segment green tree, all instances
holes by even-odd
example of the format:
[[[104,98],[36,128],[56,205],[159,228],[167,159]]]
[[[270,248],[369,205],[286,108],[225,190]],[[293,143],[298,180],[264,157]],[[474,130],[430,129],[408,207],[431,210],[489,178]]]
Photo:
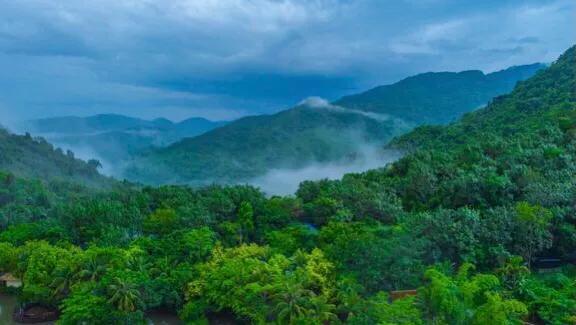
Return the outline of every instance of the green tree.
[[[532,205],[526,202],[521,202],[516,205],[517,237],[517,241],[516,249],[527,262],[530,267],[535,255],[544,250],[551,247],[552,243],[552,235],[550,231],[551,223],[553,216],[549,210],[537,205]]]
[[[108,299],[108,303],[114,305],[119,311],[126,312],[133,312],[137,310],[142,305],[141,296],[140,292],[135,285],[125,280],[118,277],[114,277],[112,284],[107,287],[110,298]]]
[[[253,236],[254,231],[255,227],[254,222],[254,211],[252,205],[248,202],[242,202],[239,209],[238,214],[238,222],[240,225],[240,243],[249,241],[249,238]]]

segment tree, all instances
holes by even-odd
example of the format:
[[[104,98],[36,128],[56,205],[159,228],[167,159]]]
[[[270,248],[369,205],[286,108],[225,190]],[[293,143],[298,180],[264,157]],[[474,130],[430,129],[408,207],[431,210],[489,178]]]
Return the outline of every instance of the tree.
[[[548,248],[552,245],[552,235],[550,232],[551,221],[553,216],[549,210],[537,205],[532,205],[526,202],[521,202],[516,205],[516,220],[517,224],[516,239],[517,240],[516,249],[528,263],[528,266],[530,266],[536,254]]]
[[[301,283],[294,283],[293,281],[289,281],[278,284],[281,286],[274,289],[275,293],[271,297],[275,304],[275,305],[272,311],[276,316],[276,320],[281,323],[292,324],[297,321],[305,319],[305,317],[311,313],[310,307],[310,298],[314,296],[314,292],[303,287]]]
[[[87,161],[88,166],[93,169],[96,170],[103,167],[100,161],[95,159],[91,159]]]
[[[71,294],[65,299],[61,305],[61,313],[59,321],[59,324],[67,325],[86,324],[94,325],[99,324],[112,324],[114,321],[114,311],[108,303],[105,297],[94,294],[94,284],[84,284],[75,287]]]
[[[83,280],[87,280],[93,282],[97,281],[104,275],[107,270],[107,266],[102,259],[97,257],[98,256],[90,255],[87,259],[80,267],[80,268],[76,274],[76,277]]]
[[[52,282],[49,286],[53,289],[52,293],[52,297],[58,301],[65,297],[69,294],[71,286],[73,285],[75,272],[71,267],[59,267],[54,273],[54,277]]]
[[[115,305],[118,310],[124,312],[133,312],[137,310],[142,305],[141,296],[140,292],[135,285],[125,280],[118,277],[113,278],[113,283],[108,286],[108,290],[110,298],[108,299],[108,303]]]
[[[496,293],[486,292],[485,295],[486,301],[483,305],[479,306],[475,313],[471,323],[473,325],[498,324],[523,324],[521,318],[528,314],[528,309],[524,304],[516,300],[507,300],[502,298],[502,296]]]
[[[422,296],[424,300],[425,314],[429,321],[459,325],[470,324],[520,324],[522,318],[528,314],[528,308],[522,303],[514,299],[506,299],[500,292],[500,282],[496,276],[489,274],[470,274],[474,267],[470,264],[463,264],[455,276],[450,276],[437,269],[432,268],[426,271],[425,277],[428,282],[425,287],[421,289]]]
[[[385,293],[381,292],[367,300],[368,301],[367,314],[375,323],[385,325],[401,324],[408,325],[419,325],[423,324],[421,311],[418,308],[418,304],[415,297],[408,297],[389,302],[389,296]]]
[[[497,269],[496,273],[500,278],[504,286],[509,290],[516,290],[523,284],[526,279],[530,274],[530,269],[526,266],[522,257],[516,256],[512,256],[506,263],[505,265]]]
[[[254,229],[254,213],[252,205],[248,202],[242,202],[239,209],[238,214],[238,222],[241,228],[240,239],[240,243],[246,242],[253,235]]]
[[[174,231],[178,228],[179,224],[179,219],[177,215],[175,210],[171,209],[158,209],[150,215],[145,219],[143,224],[143,228],[146,232],[155,234],[164,235],[168,234]]]

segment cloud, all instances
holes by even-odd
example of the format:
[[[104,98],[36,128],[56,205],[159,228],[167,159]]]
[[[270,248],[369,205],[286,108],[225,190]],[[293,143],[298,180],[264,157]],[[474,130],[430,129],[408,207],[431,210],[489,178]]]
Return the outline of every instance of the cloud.
[[[329,163],[313,163],[303,168],[295,169],[274,169],[262,176],[254,179],[248,183],[261,188],[267,195],[291,195],[295,193],[300,183],[306,180],[339,179],[346,174],[353,173],[357,173],[372,169],[381,168],[401,157],[401,152],[390,150],[383,150],[380,145],[363,143],[358,145],[358,150],[354,159],[345,160]]]
[[[183,117],[199,113],[220,118],[274,111],[293,105],[300,97],[321,96],[331,99],[379,84],[392,82],[415,73],[433,70],[500,69],[510,65],[552,60],[575,41],[576,33],[572,27],[576,10],[573,0],[490,0],[479,2],[450,0],[402,1],[356,0],[105,0],[95,2],[68,0],[0,0],[0,102],[15,115],[30,117],[67,114],[84,115],[100,112],[120,112],[131,115]]]
[[[553,60],[563,51],[576,42],[576,32],[568,27],[576,18],[576,5],[573,1],[561,0],[557,1],[527,2],[504,1],[501,6],[494,6],[489,13],[481,10],[446,20],[436,21],[415,28],[413,32],[407,36],[398,36],[391,42],[390,49],[395,53],[402,56],[414,56],[434,58],[437,66],[450,70],[462,69],[465,63],[473,67],[479,67],[488,72],[501,69],[508,66],[531,62],[548,62]],[[568,33],[558,33],[560,26],[567,26]]]
[[[326,109],[337,112],[358,114],[378,121],[387,121],[392,119],[392,117],[388,115],[384,114],[369,112],[347,108],[331,104],[328,100],[317,96],[312,96],[314,97],[309,97],[301,101],[298,105],[300,106],[304,106],[315,109]],[[396,123],[403,124],[406,123],[399,119],[395,119]]]

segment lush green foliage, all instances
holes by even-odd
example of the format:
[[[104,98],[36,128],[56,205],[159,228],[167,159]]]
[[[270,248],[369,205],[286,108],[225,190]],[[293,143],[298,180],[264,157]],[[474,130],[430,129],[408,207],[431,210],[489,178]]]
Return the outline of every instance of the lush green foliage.
[[[421,129],[394,142],[415,150],[390,166],[334,181],[304,182],[295,197],[269,197],[249,186],[191,188],[178,186],[136,189],[123,187],[104,193],[81,194],[66,188],[54,189],[43,183],[23,180],[6,173],[0,180],[8,190],[1,192],[0,211],[5,220],[0,233],[0,272],[10,271],[24,280],[19,299],[57,306],[63,311],[60,323],[135,324],[143,322],[146,312],[160,307],[177,311],[183,319],[195,325],[225,319],[242,323],[309,324],[520,324],[525,321],[553,324],[576,323],[576,271],[572,265],[544,274],[536,272],[537,257],[551,256],[573,261],[576,250],[576,95],[573,91],[576,78],[576,48],[571,48],[556,64],[520,85],[511,94],[445,128]],[[390,290],[418,289],[418,295],[391,301]]]
[[[73,153],[69,151],[65,153],[59,148],[55,149],[52,145],[42,138],[32,138],[30,134],[22,135],[15,135],[0,127],[0,170],[9,171],[14,174],[23,177],[36,178],[47,180],[70,181],[92,187],[96,187],[111,186],[115,182],[100,175],[98,172],[99,162],[94,160],[87,163],[81,160],[75,158]]]

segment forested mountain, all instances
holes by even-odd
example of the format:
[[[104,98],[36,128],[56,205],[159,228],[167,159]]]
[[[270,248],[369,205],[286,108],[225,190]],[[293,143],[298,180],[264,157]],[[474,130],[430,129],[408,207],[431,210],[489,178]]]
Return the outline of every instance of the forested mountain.
[[[216,122],[201,118],[190,118],[177,123],[164,119],[147,120],[112,114],[103,114],[87,117],[60,117],[32,120],[24,122],[17,126],[18,130],[38,135],[59,146],[75,151],[86,159],[96,158],[102,160],[102,164],[115,164],[130,159],[133,155],[149,148],[166,146],[184,138],[197,136],[227,123],[220,121]]]
[[[124,176],[130,179],[156,184],[177,183],[202,184],[214,182],[225,183],[248,181],[273,169],[297,169],[312,163],[323,163],[350,158],[366,143],[382,145],[395,136],[408,131],[411,127],[425,123],[449,121],[486,103],[493,97],[510,91],[518,80],[526,79],[544,66],[540,64],[514,67],[486,75],[479,71],[468,71],[457,73],[427,73],[408,78],[392,85],[379,87],[362,94],[346,97],[333,104],[321,103],[319,99],[314,99],[295,108],[275,114],[244,118],[195,138],[186,139],[171,146],[141,155],[131,164]]]
[[[174,124],[170,121],[165,119],[158,119],[151,121],[114,114],[102,114],[94,116],[83,117],[67,116],[30,120],[22,123],[21,128],[39,133],[77,134],[89,134],[114,131],[120,131],[128,129],[149,128],[167,128]]]
[[[187,323],[286,324],[449,324],[453,325],[574,324],[576,317],[576,47],[571,48],[549,67],[519,85],[509,94],[497,98],[485,107],[447,126],[422,127],[395,139],[390,146],[408,151],[402,159],[376,170],[346,175],[342,180],[304,181],[295,196],[269,198],[252,186],[207,187],[167,186],[138,189],[125,187],[92,195],[69,195],[70,199],[57,200],[43,184],[0,173],[0,272],[9,272],[23,280],[23,287],[16,290],[21,301],[39,303],[61,310],[60,324],[142,324],[147,310],[173,310]],[[299,108],[325,119],[330,117],[309,108]]]
[[[73,152],[65,152],[55,147],[42,138],[33,138],[29,134],[23,135],[15,135],[4,129],[0,128],[0,170],[7,171],[22,177],[37,178],[49,181],[67,181],[85,185],[98,187],[113,184],[113,181],[99,174],[98,170],[99,164],[96,160],[87,162],[75,158]]]
[[[387,114],[415,124],[441,124],[451,122],[462,115],[486,104],[494,97],[507,93],[513,89],[516,83],[533,75],[545,65],[536,64],[517,66],[493,73],[486,74],[477,70],[458,72],[435,72],[421,74],[407,78],[394,84],[377,87],[361,94],[344,97],[334,104],[358,110]]]
[[[264,115],[243,118],[200,136],[184,140],[168,147],[151,152],[139,158],[125,174],[126,178],[153,183],[194,183],[198,184],[216,182],[225,183],[248,179],[262,174],[267,170],[274,168],[299,168],[311,162],[328,162],[348,157],[353,160],[352,153],[358,149],[360,143],[370,143],[391,137],[407,130],[407,126],[402,121],[374,116],[367,116],[357,112],[344,110],[327,105],[304,104],[295,108],[272,115]]]

